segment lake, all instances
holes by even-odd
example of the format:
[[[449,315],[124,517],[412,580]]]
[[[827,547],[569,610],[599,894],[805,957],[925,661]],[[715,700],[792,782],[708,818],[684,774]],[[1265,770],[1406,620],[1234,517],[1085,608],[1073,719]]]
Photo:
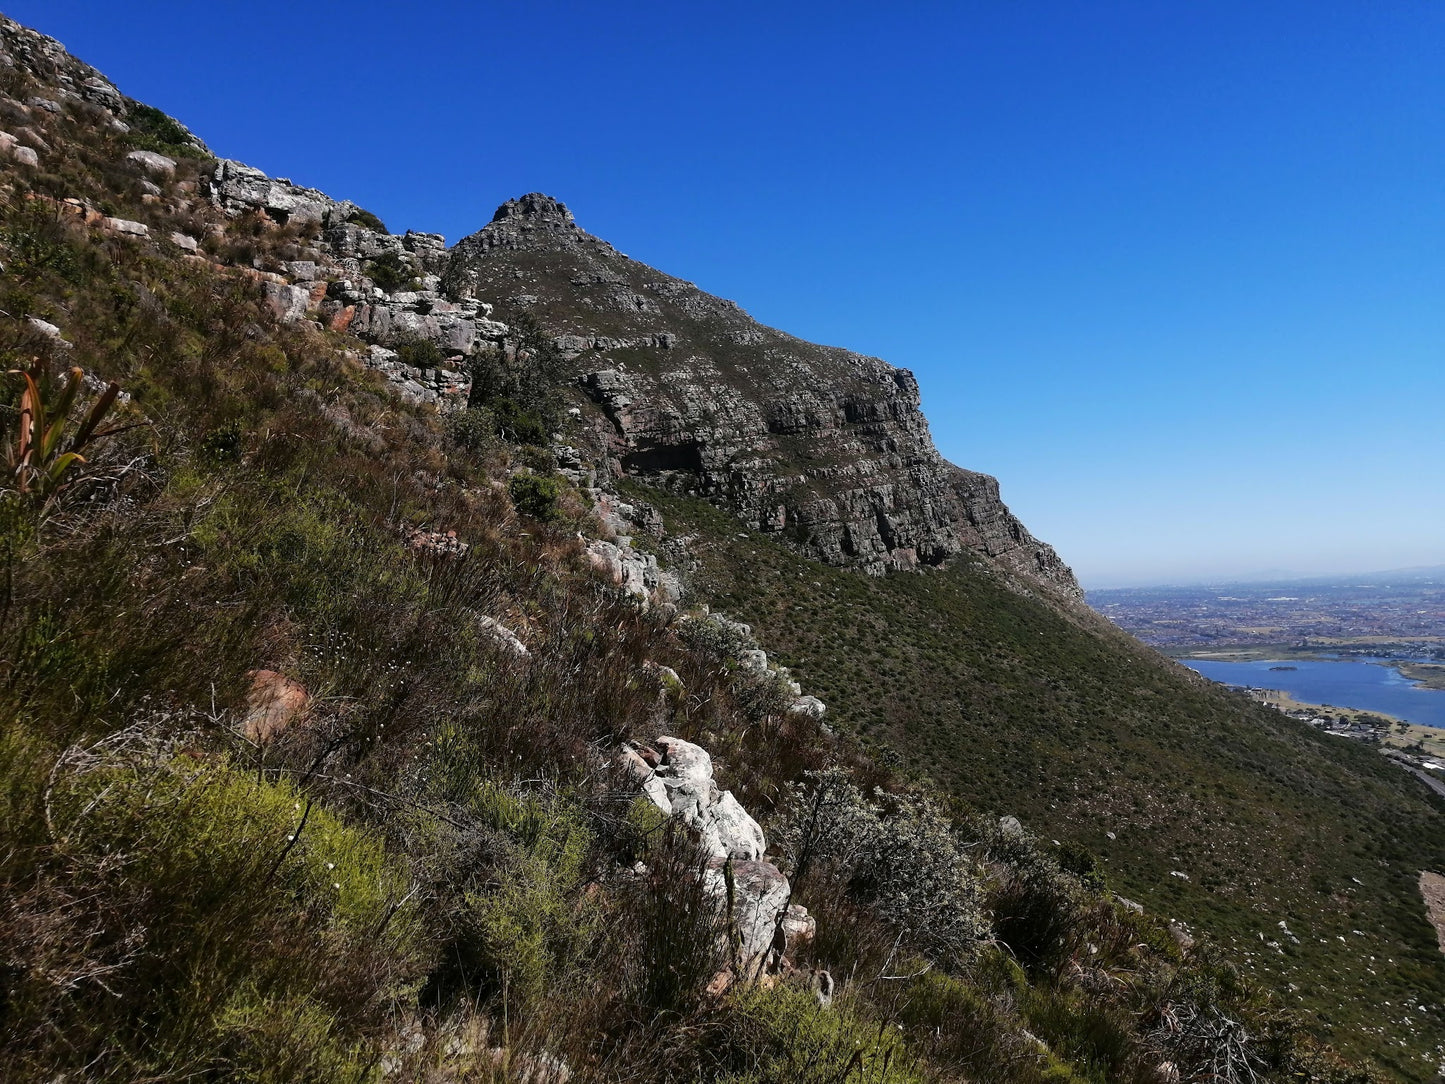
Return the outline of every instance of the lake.
[[[1226,684],[1283,690],[1300,701],[1384,713],[1421,725],[1445,727],[1445,691],[1424,689],[1416,686],[1390,667],[1379,664],[1379,660],[1344,658],[1320,660],[1262,660],[1241,662],[1183,659],[1178,661],[1211,679]],[[1273,666],[1292,666],[1294,670],[1273,671]]]

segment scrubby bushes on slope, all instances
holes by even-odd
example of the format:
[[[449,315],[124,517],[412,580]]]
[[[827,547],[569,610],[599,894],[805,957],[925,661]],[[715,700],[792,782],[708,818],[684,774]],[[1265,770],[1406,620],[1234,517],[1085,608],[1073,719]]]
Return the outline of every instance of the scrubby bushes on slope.
[[[81,220],[56,217],[18,275],[0,280],[0,308],[51,317],[72,345],[38,340],[6,316],[0,362],[79,366],[126,389],[130,415],[154,426],[114,438],[43,520],[1,493],[0,554],[7,564],[0,610],[0,1063],[13,1081],[176,1079],[322,1081],[571,1077],[604,1080],[1144,1080],[1171,1057],[1182,1079],[1201,1079],[1217,1049],[1171,1041],[1172,1025],[1229,1018],[1247,1031],[1250,1069],[1298,1079],[1307,1069],[1266,997],[1221,966],[1209,996],[1176,994],[1198,970],[1151,921],[1120,912],[1028,839],[1004,853],[977,823],[955,817],[807,717],[783,713],[775,679],[757,677],[659,612],[644,612],[589,569],[575,535],[594,526],[578,493],[559,484],[553,517],[522,519],[504,481],[519,464],[504,445],[478,456],[448,437],[434,413],[399,402],[344,356],[351,341],[313,326],[277,327],[251,275],[178,260],[168,247],[95,234]],[[698,857],[676,827],[645,816],[609,755],[623,739],[651,740],[664,731],[706,744],[731,788],[774,829],[798,864],[798,894],[821,923],[785,981],[716,991],[717,910],[698,893]],[[196,178],[182,162],[159,204],[106,180],[129,146],[121,135],[64,115],[39,121],[55,151],[43,176],[6,175],[0,199],[0,259],[13,264],[45,196],[99,198],[163,231],[185,214],[198,234],[208,213],[176,187]],[[212,255],[249,262],[296,243],[296,229],[220,219]],[[305,695],[266,735],[245,728],[258,669],[286,675]],[[822,834],[803,817],[822,780],[849,811]],[[408,546],[414,530],[451,530],[466,547],[442,554]],[[810,991],[827,968],[839,990],[825,1009]],[[1029,936],[1007,925],[1027,913]]]

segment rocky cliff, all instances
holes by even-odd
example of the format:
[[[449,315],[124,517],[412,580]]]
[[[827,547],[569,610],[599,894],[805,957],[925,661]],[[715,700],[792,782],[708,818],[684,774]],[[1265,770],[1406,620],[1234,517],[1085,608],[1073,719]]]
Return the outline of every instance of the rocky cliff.
[[[449,249],[437,233],[389,234],[359,206],[223,158],[215,167],[205,191],[212,206],[230,217],[251,213],[311,237],[300,258],[256,269],[268,298],[282,319],[319,318],[372,344],[366,359],[413,398],[455,403],[465,394],[467,357],[508,347],[506,322],[525,310],[556,336],[598,413],[597,449],[615,472],[702,496],[729,510],[754,529],[777,534],[812,557],[872,574],[937,564],[966,551],[983,555],[1021,587],[1081,601],[1074,576],[1052,548],[1034,538],[1001,501],[995,479],[947,463],[934,448],[912,373],[851,351],[812,344],[755,322],[734,303],[635,261],[578,227],[564,203],[536,193],[503,203],[490,224]],[[31,109],[90,108],[98,121],[127,132],[133,124],[157,128],[156,147],[210,155],[185,127],[123,96],[101,73],[70,56],[57,42],[7,20],[0,20],[0,58],[56,87],[55,100],[36,100]],[[451,360],[445,367],[418,372],[387,348],[419,338],[431,341]],[[22,128],[8,153],[18,162],[36,164]],[[404,285],[376,281],[378,262],[400,270]],[[143,150],[152,171],[175,165],[167,156]],[[194,253],[198,240],[182,236],[178,242]]]
[[[980,552],[1011,575],[1078,599],[1075,578],[1051,547],[1035,539],[1001,501],[995,479],[945,462],[932,443],[913,375],[875,358],[807,342],[757,323],[735,304],[631,259],[578,226],[566,206],[544,195],[532,194],[504,203],[489,225],[455,245],[441,286],[455,300],[482,298],[496,305],[502,320],[525,310],[559,336],[583,387],[608,418],[611,462],[621,472],[705,497],[731,510],[752,528],[781,535],[813,557],[873,574],[937,564],[964,551]]]

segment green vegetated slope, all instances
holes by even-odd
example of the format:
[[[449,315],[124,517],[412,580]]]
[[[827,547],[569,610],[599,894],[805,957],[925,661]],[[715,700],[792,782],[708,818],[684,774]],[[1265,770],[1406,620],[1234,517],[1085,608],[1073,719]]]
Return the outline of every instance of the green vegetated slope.
[[[1234,1079],[1361,1081],[1313,1044],[1270,992],[1291,960],[1308,1009],[1336,1000],[1333,1039],[1405,1080],[1433,1075],[1439,970],[1402,872],[1436,860],[1433,814],[1358,750],[1332,757],[1311,735],[1201,689],[964,565],[935,575],[869,580],[799,559],[706,506],[656,497],[705,563],[693,578],[700,594],[756,622],[763,639],[876,755],[789,713],[777,675],[750,675],[728,637],[635,603],[590,569],[576,535],[600,529],[584,495],[550,476],[547,449],[518,447],[400,400],[354,360],[361,343],[310,321],[279,325],[255,276],[307,256],[310,227],[220,215],[204,198],[205,152],[147,112],[125,131],[95,107],[68,99],[55,111],[20,104],[55,88],[13,69],[0,74],[0,124],[31,129],[46,149],[38,169],[0,173],[0,369],[25,368],[54,403],[72,365],[126,390],[109,420],[135,427],[93,446],[46,503],[6,473],[0,503],[0,1064],[14,1081],[531,1079],[565,1061],[574,1080],[1138,1082],[1204,1078],[1222,1063]],[[708,990],[728,958],[683,835],[666,831],[608,765],[620,742],[668,732],[712,750],[720,780],[760,817],[819,927],[779,985]],[[257,669],[304,687],[305,709],[268,737],[253,726]],[[1085,852],[999,831],[1004,811],[1100,853],[1106,878],[1151,906],[1143,918],[1103,893]],[[1183,954],[1156,918],[1177,913],[1233,937],[1245,976],[1200,946]],[[840,826],[801,870],[809,800],[837,773]],[[1215,813],[1230,828],[1211,867],[1183,824]],[[177,155],[176,173],[150,181],[124,157],[138,147]],[[0,409],[12,467],[23,384],[7,377]],[[1301,939],[1274,958],[1248,941],[1281,917]],[[925,776],[984,815],[907,793],[908,778]],[[840,990],[826,1010],[807,991],[812,968],[830,969]],[[94,212],[145,222],[150,239],[112,234]],[[1317,940],[1350,924],[1366,932],[1346,953]],[[525,663],[494,631],[499,620],[527,642]],[[100,397],[94,382],[72,404],[76,424]],[[198,259],[182,254],[170,231],[202,239]],[[1427,1002],[1413,1033],[1394,1020]],[[1194,881],[1165,880],[1177,856]]]
[[[638,487],[637,493],[668,511],[670,531],[687,535],[700,566],[692,582],[700,597],[753,625],[760,638],[829,708],[829,721],[864,740],[910,775],[926,776],[974,808],[1015,814],[1043,835],[1080,844],[1094,852],[1115,889],[1218,940],[1254,974],[1312,1015],[1325,1035],[1345,1049],[1379,1051],[1403,1073],[1433,1065],[1442,1033],[1445,967],[1416,886],[1419,871],[1445,862],[1445,824],[1438,799],[1372,750],[1330,738],[1187,673],[1091,616],[1071,615],[1011,590],[986,568],[962,560],[936,573],[864,578],[806,560],[698,502]]]

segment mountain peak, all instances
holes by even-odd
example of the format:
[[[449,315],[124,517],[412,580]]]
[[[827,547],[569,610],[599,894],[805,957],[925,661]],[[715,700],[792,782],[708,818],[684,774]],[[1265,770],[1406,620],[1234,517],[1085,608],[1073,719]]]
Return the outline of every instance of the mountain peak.
[[[492,219],[494,223],[508,220],[525,219],[562,225],[574,225],[574,218],[565,204],[543,193],[533,192],[505,202],[496,210]]]

